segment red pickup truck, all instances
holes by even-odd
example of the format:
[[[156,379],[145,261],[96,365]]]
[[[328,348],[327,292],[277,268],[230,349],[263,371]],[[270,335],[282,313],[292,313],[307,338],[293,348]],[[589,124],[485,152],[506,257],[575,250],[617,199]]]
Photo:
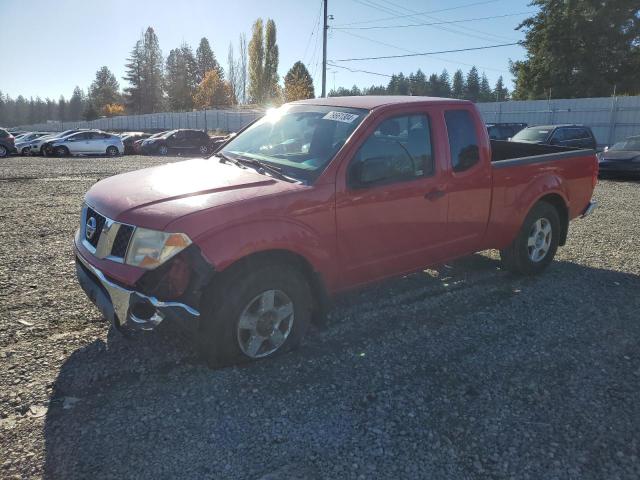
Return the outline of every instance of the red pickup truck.
[[[218,152],[207,159],[195,159],[117,175],[98,182],[87,194],[75,243],[78,280],[89,297],[118,329],[150,330],[166,319],[193,328],[205,356],[213,362],[223,363],[267,357],[292,348],[300,342],[311,319],[323,316],[334,294],[487,249],[499,249],[506,268],[524,274],[537,274],[551,262],[558,246],[565,244],[570,219],[589,214],[596,204],[590,200],[597,181],[598,165],[595,152],[543,145],[490,141],[478,111],[471,102],[437,98],[372,96],[317,99],[295,102],[272,110],[225,143]]]

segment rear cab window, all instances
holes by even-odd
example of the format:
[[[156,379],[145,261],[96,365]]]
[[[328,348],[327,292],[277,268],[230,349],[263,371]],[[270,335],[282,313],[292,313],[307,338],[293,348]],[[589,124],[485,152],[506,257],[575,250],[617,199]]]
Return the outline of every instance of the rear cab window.
[[[461,110],[449,110],[445,111],[445,121],[447,129],[451,159],[451,164],[453,172],[463,172],[473,167],[479,162],[480,158],[478,137],[476,133],[474,120],[469,111],[460,109]]]

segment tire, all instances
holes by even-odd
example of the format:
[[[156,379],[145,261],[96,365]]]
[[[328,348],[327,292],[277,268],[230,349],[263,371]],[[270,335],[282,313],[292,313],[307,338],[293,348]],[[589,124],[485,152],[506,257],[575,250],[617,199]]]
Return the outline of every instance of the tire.
[[[514,273],[525,275],[535,275],[543,271],[553,259],[558,248],[561,230],[559,214],[555,207],[546,202],[542,201],[534,205],[526,217],[516,238],[510,246],[500,252],[504,268]]]
[[[21,154],[23,156],[30,156],[31,152],[31,151],[30,147],[24,147],[23,149],[22,147]]]
[[[64,157],[69,155],[70,153],[67,147],[61,146],[54,148],[54,152],[55,156],[60,157]]]
[[[0,158],[4,158],[8,156],[8,149],[2,145],[0,145]]]
[[[168,147],[165,145],[160,145],[157,150],[158,154],[162,156],[166,156],[168,153]]]
[[[201,145],[199,148],[199,153],[202,155],[206,155],[209,151],[209,150],[208,146],[204,145]]]
[[[109,146],[106,150],[106,154],[111,157],[114,157],[118,155],[119,153],[119,151],[117,147],[113,146]]]
[[[257,267],[253,270],[243,269],[222,278],[218,288],[204,293],[208,303],[203,310],[203,316],[198,339],[200,353],[210,366],[216,367],[248,362],[259,359],[273,357],[298,347],[305,333],[311,318],[312,304],[310,289],[304,275],[297,269],[288,265],[265,264]]]

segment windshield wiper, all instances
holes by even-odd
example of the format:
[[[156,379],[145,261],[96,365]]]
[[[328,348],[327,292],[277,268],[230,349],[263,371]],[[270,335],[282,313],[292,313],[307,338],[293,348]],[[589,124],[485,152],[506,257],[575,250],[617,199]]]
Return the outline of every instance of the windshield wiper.
[[[257,169],[260,173],[264,172],[268,172],[275,177],[292,183],[297,182],[297,180],[286,175],[281,172],[278,168],[256,159],[244,157],[239,157],[235,159],[238,163],[246,164],[252,166]]]
[[[231,163],[241,168],[246,168],[242,163],[237,160],[226,155],[220,152],[218,152],[214,154],[214,156],[219,157],[221,161],[222,162],[226,163],[227,162]]]

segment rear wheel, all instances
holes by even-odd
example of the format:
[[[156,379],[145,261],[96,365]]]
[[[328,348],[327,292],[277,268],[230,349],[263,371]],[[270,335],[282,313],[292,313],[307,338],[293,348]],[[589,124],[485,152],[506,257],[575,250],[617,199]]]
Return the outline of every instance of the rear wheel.
[[[7,148],[2,145],[0,145],[0,158],[4,158],[8,156],[8,152]]]
[[[558,247],[560,235],[560,219],[557,209],[547,202],[541,201],[534,206],[526,217],[521,229],[516,238],[510,246],[500,252],[503,264],[506,269],[515,273],[527,275],[534,275],[544,270],[553,259]]]
[[[29,156],[31,154],[31,150],[30,147],[24,147],[23,149],[22,147],[21,154],[23,156]]]
[[[312,302],[310,290],[305,277],[298,269],[287,265],[266,265],[251,271],[244,270],[224,279],[224,284],[205,298],[211,298],[211,303],[205,310],[199,338],[201,354],[212,366],[221,366],[251,361],[274,356],[290,350],[300,344],[311,318]]]
[[[113,146],[109,146],[106,150],[106,154],[111,157],[116,156],[119,154],[119,151],[117,147]]]
[[[70,153],[67,147],[61,146],[54,148],[54,154],[59,157],[64,157],[69,155]]]

